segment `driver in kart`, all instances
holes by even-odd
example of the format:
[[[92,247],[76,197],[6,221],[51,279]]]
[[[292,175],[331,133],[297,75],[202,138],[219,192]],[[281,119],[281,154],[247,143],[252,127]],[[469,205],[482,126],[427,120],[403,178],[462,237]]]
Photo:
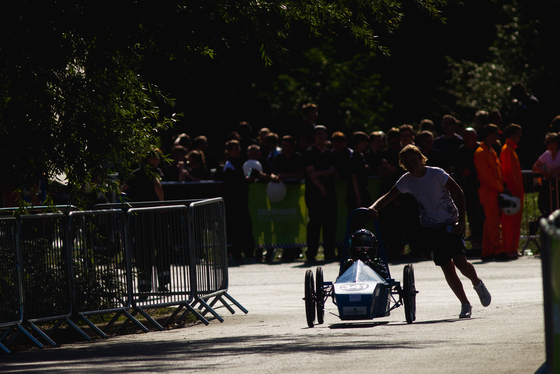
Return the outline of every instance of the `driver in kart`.
[[[351,267],[356,261],[360,260],[365,264],[372,268],[375,272],[385,279],[389,277],[386,265],[383,263],[377,255],[378,244],[377,239],[373,233],[365,229],[360,229],[352,234],[350,238],[350,249],[349,247],[350,257],[341,268],[339,273],[339,277]]]

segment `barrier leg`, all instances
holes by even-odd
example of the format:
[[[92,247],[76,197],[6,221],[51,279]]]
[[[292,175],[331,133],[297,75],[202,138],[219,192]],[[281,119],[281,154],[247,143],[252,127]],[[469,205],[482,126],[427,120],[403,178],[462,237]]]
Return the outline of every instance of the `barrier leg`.
[[[202,313],[200,314],[203,316],[208,312],[209,312],[217,319],[221,322],[225,321],[223,319],[223,318],[216,313],[203,299],[198,299],[197,302],[201,304],[201,308],[199,308],[201,311],[203,306],[205,309],[206,310]]]
[[[83,321],[102,338],[107,338],[107,335],[90,321],[86,316],[81,313],[79,314],[79,318]]]
[[[209,325],[209,321],[205,318],[197,311],[192,306],[187,303],[184,305],[187,310],[184,312],[178,320],[179,321],[183,320],[190,313],[191,313],[196,316],[195,317],[206,325]]]
[[[124,310],[123,309],[123,313],[127,318],[127,322],[130,321],[131,321],[138,326],[137,327],[141,329],[142,331],[147,332],[149,331],[143,324],[131,315],[128,311]]]
[[[142,308],[138,307],[136,307],[136,311],[138,312],[147,320],[157,329],[161,331],[165,330],[164,329],[161,325],[146,313]]]
[[[224,296],[227,298],[243,312],[246,314],[248,314],[248,310],[246,309],[232,297],[226,292],[225,294],[224,292]]]
[[[44,338],[49,344],[53,346],[57,346],[57,344],[46,334],[31,322],[27,322],[26,325],[27,325]],[[42,348],[43,346],[22,326],[18,325],[16,325],[19,331],[20,331],[24,334],[34,342]]]
[[[9,349],[2,344],[0,342],[0,349],[2,349],[5,353],[9,354],[12,352]]]
[[[52,329],[50,330],[48,334],[49,336],[59,327],[62,322],[66,322],[67,325],[71,328],[72,328],[81,335],[88,341],[91,341],[91,338],[73,322],[67,317],[64,317],[56,322]]]
[[[123,311],[120,311],[115,314],[115,315],[109,322],[106,326],[105,325],[104,331],[108,331],[108,330],[118,319],[123,313]]]

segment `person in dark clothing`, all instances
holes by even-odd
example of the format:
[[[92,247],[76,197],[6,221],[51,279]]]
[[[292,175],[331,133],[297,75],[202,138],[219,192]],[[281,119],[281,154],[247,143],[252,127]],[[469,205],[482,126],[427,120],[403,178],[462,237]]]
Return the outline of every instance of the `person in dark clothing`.
[[[381,131],[375,131],[370,134],[369,139],[369,144],[370,148],[364,155],[365,160],[367,167],[367,171],[368,175],[379,176],[378,169],[383,162],[382,151],[386,148],[385,134]]]
[[[163,181],[185,181],[187,175],[186,162],[187,149],[180,145],[175,145],[172,149],[172,153],[173,161],[163,166]]]
[[[246,177],[243,170],[243,162],[240,157],[241,149],[238,140],[231,140],[226,143],[226,150],[228,154],[228,158],[223,168],[223,196],[226,208],[227,237],[231,247],[232,260],[238,263],[254,258],[254,253],[255,243],[253,235],[251,217],[248,205],[249,201],[249,182],[251,177]]]
[[[304,170],[303,157],[299,152],[295,152],[295,140],[291,135],[287,135],[282,138],[281,145],[282,152],[275,157],[272,172],[276,179],[284,181],[284,183],[289,183],[291,178],[295,183],[299,183],[304,176]]]
[[[247,156],[247,151],[248,147],[254,144],[258,146],[258,141],[252,137],[252,129],[251,125],[247,122],[243,121],[238,124],[236,130],[240,137],[239,143],[240,147],[240,154],[239,158],[244,162],[248,159]]]
[[[140,299],[144,301],[147,297],[146,293],[151,292],[153,287],[153,265],[157,265],[159,291],[168,291],[167,287],[171,281],[169,260],[160,245],[153,230],[146,230],[142,232],[141,240],[133,243],[134,248],[133,251],[135,262],[138,270],[138,290],[140,293]],[[161,184],[162,173],[158,166],[160,162],[158,150],[154,150],[147,155],[142,162],[140,167],[133,171],[130,179],[126,181],[121,190],[129,196],[135,201],[164,201],[163,190]]]
[[[455,159],[458,148],[463,144],[463,138],[456,133],[459,121],[454,117],[450,115],[444,115],[441,123],[443,132],[441,136],[435,138],[433,147],[443,152],[451,167],[451,170],[445,170],[450,174],[455,166]]]
[[[337,131],[331,135],[332,150],[336,157],[335,174],[335,178],[342,180],[347,180],[349,177],[349,161],[353,154],[353,150],[347,146],[347,138],[343,132]]]
[[[477,139],[477,132],[473,127],[467,127],[462,134],[464,144],[458,149],[456,159],[456,174],[457,181],[464,192],[466,205],[466,211],[472,243],[473,250],[480,254],[484,219],[484,211],[480,202],[478,191],[480,185],[474,160],[474,154],[480,145]]]
[[[366,170],[367,165],[366,165],[363,153],[368,148],[369,138],[365,132],[355,132],[353,135],[354,145],[355,143],[354,151],[349,161],[349,175],[347,187],[346,203],[348,208],[348,214],[349,214],[358,207],[368,207],[371,203],[371,199],[368,187],[368,182]]]
[[[126,181],[121,190],[123,192],[134,201],[163,201],[164,199],[161,181],[163,174],[159,166],[160,161],[158,151],[160,150],[155,150],[145,157],[140,167],[133,171],[130,179]]]
[[[318,116],[318,108],[316,104],[308,103],[302,106],[302,111],[304,122],[300,124],[296,132],[297,139],[297,151],[303,153],[307,148],[313,144],[313,133],[316,123]]]
[[[325,261],[336,261],[335,248],[336,244],[337,208],[336,194],[334,180],[336,158],[333,152],[326,147],[327,136],[327,128],[319,124],[313,131],[314,144],[304,152],[304,164],[306,168],[305,201],[308,209],[309,219],[307,227],[307,262],[314,262],[318,251],[321,228],[323,229],[323,244]]]
[[[423,154],[427,157],[427,165],[432,166],[439,167],[449,173],[451,173],[451,168],[450,164],[449,159],[441,150],[434,148],[434,139],[433,135],[430,131],[424,130],[419,133],[416,137],[416,144],[420,149]]]

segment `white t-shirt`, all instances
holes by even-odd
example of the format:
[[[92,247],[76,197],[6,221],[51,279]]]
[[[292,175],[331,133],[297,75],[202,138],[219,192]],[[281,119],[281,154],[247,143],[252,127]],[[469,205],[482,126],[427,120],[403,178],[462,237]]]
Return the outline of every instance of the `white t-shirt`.
[[[446,225],[452,225],[458,221],[458,211],[448,190],[445,186],[449,177],[447,173],[440,168],[427,166],[427,172],[423,177],[417,178],[406,172],[397,182],[396,187],[402,193],[409,193],[417,199],[420,213],[420,218],[422,226],[427,227],[432,227]]]
[[[557,155],[555,160],[552,157],[552,153],[548,150],[547,150],[539,157],[539,161],[546,165],[547,169],[550,170],[560,167],[560,151]],[[556,178],[559,176],[557,172],[553,174],[552,173],[552,178]]]

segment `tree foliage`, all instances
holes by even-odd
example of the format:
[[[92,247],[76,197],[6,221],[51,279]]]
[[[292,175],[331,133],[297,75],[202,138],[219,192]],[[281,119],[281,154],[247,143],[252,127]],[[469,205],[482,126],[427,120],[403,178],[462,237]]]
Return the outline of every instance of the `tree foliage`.
[[[27,0],[10,2],[3,7],[3,17],[12,21],[2,23],[0,43],[0,142],[2,183],[19,189],[34,182],[41,176],[47,180],[60,173],[67,173],[74,194],[84,194],[88,185],[118,170],[128,170],[145,152],[156,144],[158,133],[174,123],[175,115],[161,112],[161,104],[168,106],[172,103],[150,80],[150,71],[161,68],[161,61],[173,63],[177,74],[187,81],[199,72],[200,61],[210,58],[221,58],[240,45],[251,42],[258,46],[264,63],[269,64],[279,59],[285,51],[285,39],[296,32],[306,38],[326,33],[351,37],[363,43],[366,47],[383,49],[376,35],[397,29],[402,16],[400,1],[386,0],[352,1],[307,0],[269,1],[241,0],[181,0],[161,2],[150,0],[136,0],[84,2],[69,0],[44,1]],[[438,17],[438,9],[447,2],[442,0],[409,0],[434,16]],[[344,65],[332,71],[344,80]],[[355,103],[343,104],[355,109]]]
[[[521,82],[541,100],[541,108],[544,102],[544,121],[551,120],[556,106],[553,101],[560,98],[558,94],[560,78],[554,51],[560,49],[560,42],[555,18],[560,8],[560,1],[556,0],[549,1],[536,7],[534,2],[526,0],[517,0],[509,1],[495,0],[502,8],[502,13],[496,25],[496,38],[488,53],[488,58],[482,62],[477,62],[464,60],[458,61],[450,60],[452,75],[449,85],[453,88],[459,108],[468,116],[472,117],[476,110],[486,110],[499,109],[506,118],[509,114],[511,97],[508,90],[513,82]],[[554,104],[554,108],[551,112],[545,108]]]
[[[275,81],[271,90],[267,94],[267,101],[271,103],[273,115],[279,117],[287,115],[285,125],[300,123],[301,119],[301,108],[304,103],[312,102],[319,105],[320,118],[318,122],[333,125],[332,130],[340,130],[349,133],[359,130],[370,132],[379,128],[384,119],[384,114],[391,107],[384,99],[388,88],[380,84],[380,74],[376,68],[376,55],[375,51],[369,51],[348,55],[343,52],[344,48],[337,46],[331,41],[309,49],[302,52],[301,64],[297,68],[279,75]]]

